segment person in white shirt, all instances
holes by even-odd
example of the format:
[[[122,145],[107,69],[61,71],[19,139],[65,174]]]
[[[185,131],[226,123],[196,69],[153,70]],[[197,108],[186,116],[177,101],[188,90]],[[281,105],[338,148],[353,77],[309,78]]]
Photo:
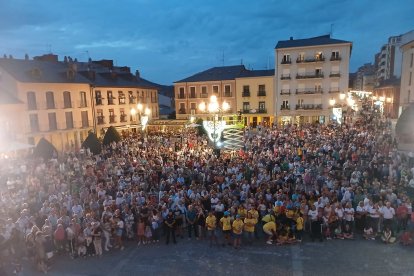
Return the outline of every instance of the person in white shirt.
[[[385,206],[381,209],[381,214],[383,217],[383,225],[385,230],[388,226],[390,230],[391,228],[392,230],[393,220],[395,215],[395,211],[393,207],[391,207],[391,202],[389,201],[387,201]]]
[[[354,208],[352,208],[351,202],[347,202],[344,211],[344,215],[345,223],[349,225],[352,229],[352,225],[354,220]]]
[[[373,206],[368,205],[369,207],[368,211],[369,213],[371,224],[371,226],[374,232],[380,232],[379,229],[379,221],[381,213],[380,214],[378,202],[377,204],[376,202]]]
[[[335,213],[338,218],[338,222],[342,225],[344,216],[344,210],[342,205],[340,204],[342,203],[336,203]]]

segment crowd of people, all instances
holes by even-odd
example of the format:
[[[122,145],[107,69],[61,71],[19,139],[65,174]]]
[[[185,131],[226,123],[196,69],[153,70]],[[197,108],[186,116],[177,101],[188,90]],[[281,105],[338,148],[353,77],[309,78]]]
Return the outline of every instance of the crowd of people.
[[[414,189],[414,156],[396,151],[396,143],[390,134],[390,121],[367,109],[359,120],[342,124],[312,124],[246,128],[244,148],[236,151],[221,151],[219,155],[208,145],[207,138],[189,130],[183,133],[178,145],[174,133],[150,133],[145,139],[132,135],[103,149],[102,153],[94,156],[87,150],[69,153],[50,160],[37,160],[22,158],[0,160],[1,199],[0,204],[0,223],[1,265],[14,263],[16,273],[20,271],[21,257],[29,258],[41,272],[47,272],[55,255],[69,256],[73,258],[99,256],[108,251],[122,250],[127,246],[141,247],[160,242],[171,243],[181,242],[181,238],[203,240],[210,246],[230,246],[236,248],[262,242],[264,246],[298,243],[304,241],[362,238],[390,243],[398,241],[406,245],[411,244],[414,218],[411,201]]]

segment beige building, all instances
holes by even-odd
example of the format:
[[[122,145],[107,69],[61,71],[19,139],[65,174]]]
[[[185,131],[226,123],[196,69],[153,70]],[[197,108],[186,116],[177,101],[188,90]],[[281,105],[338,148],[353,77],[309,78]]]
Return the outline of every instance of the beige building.
[[[32,60],[6,59],[0,59],[0,72],[1,80],[0,89],[18,99],[22,104],[13,105],[16,130],[9,132],[10,137],[16,137],[19,141],[32,144],[36,144],[42,137],[50,142],[60,151],[78,149],[90,130],[95,132],[99,135],[104,133],[103,129],[113,125],[121,129],[129,128],[136,125],[136,118],[131,118],[130,109],[140,101],[151,109],[151,118],[158,118],[157,90],[152,88],[151,83],[129,73],[129,67],[112,67],[111,71],[98,62],[81,63],[66,59],[60,63],[56,55],[45,55]],[[86,65],[89,70],[82,71]],[[97,93],[101,91],[101,98]]]
[[[258,125],[271,125],[274,121],[274,116],[275,112],[274,105],[275,100],[274,95],[274,69],[270,70],[247,70],[238,77],[236,79],[236,111],[241,112],[244,116],[245,124],[250,125],[254,127]]]
[[[402,52],[402,57],[401,82],[400,91],[399,108],[398,117],[402,112],[409,104],[414,102],[414,81],[413,77],[414,73],[414,40],[401,46]]]
[[[246,68],[242,65],[238,66],[233,66],[215,67],[181,80],[174,83],[176,119],[182,119],[189,120],[191,116],[194,116],[204,118],[209,116],[199,110],[199,105],[203,102],[208,102],[211,95],[217,96],[219,105],[226,101],[230,105],[230,109],[222,113],[225,114],[233,114],[237,111],[236,98],[236,77],[240,75]]]
[[[349,80],[349,62],[351,53],[352,43],[350,42],[331,38],[329,35],[304,39],[292,39],[285,41],[279,41],[275,49],[276,53],[275,58],[276,104],[276,114],[279,124],[290,123],[298,123],[298,124],[319,122],[320,123],[327,123],[332,113],[331,101],[340,102],[339,96],[340,92],[347,92]]]

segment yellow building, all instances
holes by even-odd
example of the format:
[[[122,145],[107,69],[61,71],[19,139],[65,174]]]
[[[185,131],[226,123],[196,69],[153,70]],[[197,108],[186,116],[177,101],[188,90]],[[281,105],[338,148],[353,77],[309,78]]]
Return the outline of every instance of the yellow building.
[[[131,74],[128,67],[110,67],[110,69],[99,62],[91,62],[83,63],[65,59],[64,63],[59,61],[56,55],[44,55],[33,60],[5,59],[0,59],[0,93],[7,93],[23,104],[12,105],[13,123],[17,128],[9,132],[9,136],[13,136],[21,142],[35,144],[43,137],[50,142],[60,151],[71,150],[79,148],[82,142],[87,136],[89,131],[95,131],[98,135],[102,134],[101,130],[113,125],[122,128],[127,128],[132,124],[136,124],[136,119],[129,116],[130,108],[140,101],[151,109],[152,118],[158,118],[158,103],[157,91],[150,82]],[[100,98],[96,97],[99,90],[106,95]],[[126,97],[131,95],[131,101]],[[101,104],[97,105],[100,99]],[[113,94],[111,98],[110,90]]]
[[[236,110],[244,115],[245,124],[250,125],[254,127],[258,125],[271,125],[274,121],[275,116],[274,103],[274,70],[245,70],[240,76],[236,78],[236,100],[237,106]]]

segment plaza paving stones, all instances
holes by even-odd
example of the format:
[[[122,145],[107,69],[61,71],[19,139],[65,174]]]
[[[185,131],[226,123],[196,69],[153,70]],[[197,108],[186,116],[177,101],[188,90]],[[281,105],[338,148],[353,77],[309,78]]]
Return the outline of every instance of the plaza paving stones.
[[[178,245],[160,243],[137,247],[135,243],[129,243],[124,251],[115,251],[107,253],[101,258],[92,257],[87,259],[77,259],[73,260],[65,256],[56,258],[51,271],[47,275],[76,276],[127,275],[171,275],[175,276],[182,275],[290,275],[295,276],[314,275],[414,275],[414,247],[403,247],[397,244],[388,246],[376,241],[355,240],[351,241],[341,240],[336,240],[325,242],[305,242],[299,245],[285,246],[265,245],[261,241],[252,246],[243,246],[239,251],[229,247],[214,246],[210,248],[207,241],[190,241],[178,239]],[[26,264],[22,275],[43,275],[36,272]]]

